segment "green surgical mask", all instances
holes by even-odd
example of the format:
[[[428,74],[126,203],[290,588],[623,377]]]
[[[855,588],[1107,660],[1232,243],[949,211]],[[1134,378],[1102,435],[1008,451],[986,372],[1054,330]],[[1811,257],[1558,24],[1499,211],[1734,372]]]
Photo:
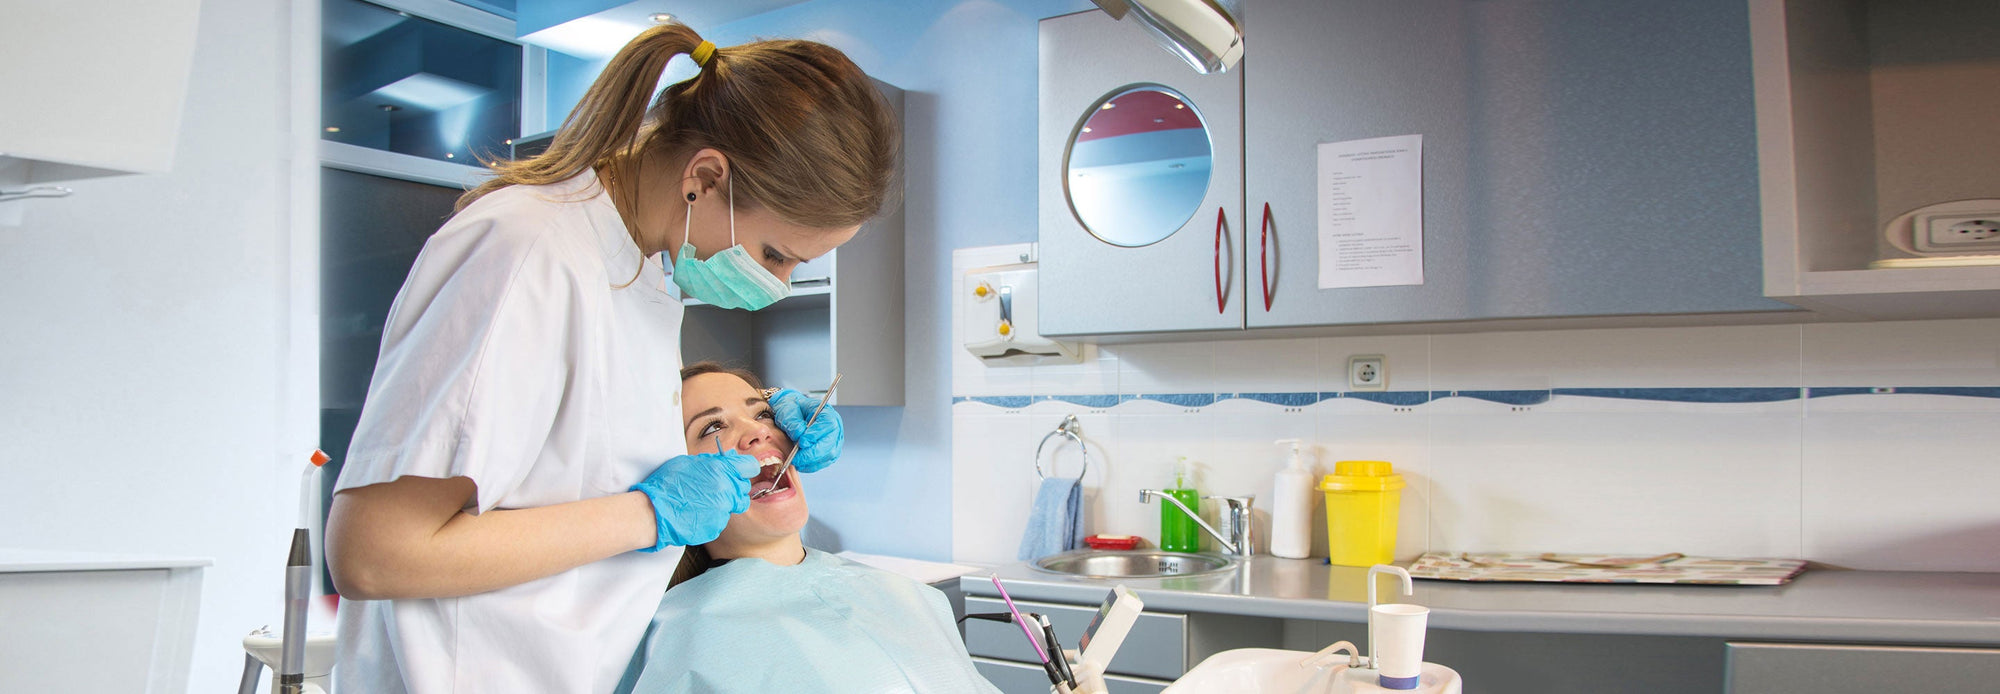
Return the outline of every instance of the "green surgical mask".
[[[684,242],[673,264],[672,281],[692,298],[726,309],[760,310],[790,295],[790,286],[756,261],[745,247],[735,242],[733,187],[731,183],[729,206],[731,247],[699,261],[689,235],[692,209],[684,217]]]

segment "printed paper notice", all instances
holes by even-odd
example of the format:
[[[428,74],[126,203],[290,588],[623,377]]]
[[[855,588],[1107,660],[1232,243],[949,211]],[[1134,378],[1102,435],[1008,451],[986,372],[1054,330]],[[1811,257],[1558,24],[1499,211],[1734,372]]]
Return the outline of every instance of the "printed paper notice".
[[[1318,222],[1319,262],[1318,287],[1322,289],[1423,284],[1421,134],[1318,144]]]

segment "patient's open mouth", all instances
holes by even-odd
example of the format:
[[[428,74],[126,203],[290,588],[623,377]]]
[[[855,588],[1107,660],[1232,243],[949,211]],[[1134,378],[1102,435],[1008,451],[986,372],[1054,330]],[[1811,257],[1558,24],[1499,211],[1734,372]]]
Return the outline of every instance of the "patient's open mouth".
[[[763,465],[757,477],[751,480],[751,494],[754,495],[775,487],[783,490],[792,488],[792,477],[797,472],[788,470],[782,479],[777,476],[779,469],[783,467],[782,461],[776,458],[767,458],[762,461]],[[764,498],[774,498],[778,495],[775,492],[772,496]]]

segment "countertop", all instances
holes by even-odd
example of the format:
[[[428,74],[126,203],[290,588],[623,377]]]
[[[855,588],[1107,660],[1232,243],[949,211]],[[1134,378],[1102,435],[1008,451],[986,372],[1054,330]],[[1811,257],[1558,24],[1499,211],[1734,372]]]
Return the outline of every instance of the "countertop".
[[[1383,602],[1410,602],[1431,607],[1431,628],[1482,631],[1582,633],[1925,644],[2000,645],[2000,573],[1931,573],[1810,569],[1783,586],[1749,586],[1515,583],[1480,583],[1416,580],[1413,596],[1403,597],[1393,577],[1382,579],[1378,594]],[[1148,611],[1210,613],[1356,623],[1366,622],[1366,569],[1325,565],[1318,559],[1294,560],[1258,555],[1226,572],[1204,576],[1148,579],[1088,579],[1041,572],[1022,562],[985,569],[960,579],[966,595],[997,596],[989,577],[999,575],[1013,599],[1097,605],[1111,585],[1124,584],[1144,599]]]
[[[203,558],[171,557],[54,550],[21,549],[0,547],[0,573],[71,571],[197,568],[210,566],[213,561]]]

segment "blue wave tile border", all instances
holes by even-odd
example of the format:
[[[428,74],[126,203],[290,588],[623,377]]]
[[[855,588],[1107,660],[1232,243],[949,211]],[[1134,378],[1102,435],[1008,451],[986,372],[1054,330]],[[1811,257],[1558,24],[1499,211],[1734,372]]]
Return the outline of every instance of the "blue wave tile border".
[[[1216,394],[1210,393],[1184,393],[1182,394],[1141,394],[1136,397],[1139,399],[1156,401],[1182,407],[1199,408],[1214,404],[1217,400]]]
[[[1465,397],[1514,406],[1529,406],[1547,403],[1551,399],[1552,391],[1546,390],[1463,390],[1461,391],[1441,391],[1433,392],[1433,399],[1441,399],[1445,397]]]
[[[1808,397],[1813,398],[1847,395],[1870,395],[1893,394],[1918,395],[1939,395],[1988,398],[2000,399],[2000,387],[1956,387],[1923,386],[1919,387],[1816,387],[1808,388]]]
[[[966,402],[975,402],[1005,409],[1017,409],[1026,407],[1035,399],[1031,396],[958,396],[953,398],[953,403]]]
[[[1020,396],[953,396],[952,403],[975,402],[1005,409],[1021,409],[1035,402],[1057,401],[1094,409],[1109,409],[1133,400],[1148,400],[1186,408],[1203,408],[1228,399],[1243,399],[1285,407],[1303,407],[1338,398],[1356,399],[1400,407],[1412,407],[1451,397],[1470,398],[1518,407],[1545,404],[1555,395],[1682,403],[1735,404],[1780,402],[1799,399],[1852,395],[1937,395],[2000,399],[2000,386],[1919,386],[1915,387],[1820,387],[1798,388],[1774,387],[1708,388],[1559,388],[1547,390],[1385,391],[1216,393],[1107,394]]]
[[[1424,404],[1432,400],[1432,393],[1428,391],[1353,391],[1340,393],[1340,397],[1363,400],[1396,406],[1415,406]]]
[[[1227,394],[1231,398],[1251,400],[1286,407],[1303,407],[1315,404],[1325,397],[1335,397],[1333,393],[1303,392],[1291,393],[1239,393]]]
[[[1124,401],[1119,396],[1107,394],[1101,395],[1064,395],[1042,396],[1037,399],[1058,401],[1089,408],[1102,409],[1113,407]]]
[[[1754,403],[1777,402],[1801,398],[1801,388],[1770,388],[1557,388],[1550,391],[1556,395],[1563,395],[1689,403]]]

